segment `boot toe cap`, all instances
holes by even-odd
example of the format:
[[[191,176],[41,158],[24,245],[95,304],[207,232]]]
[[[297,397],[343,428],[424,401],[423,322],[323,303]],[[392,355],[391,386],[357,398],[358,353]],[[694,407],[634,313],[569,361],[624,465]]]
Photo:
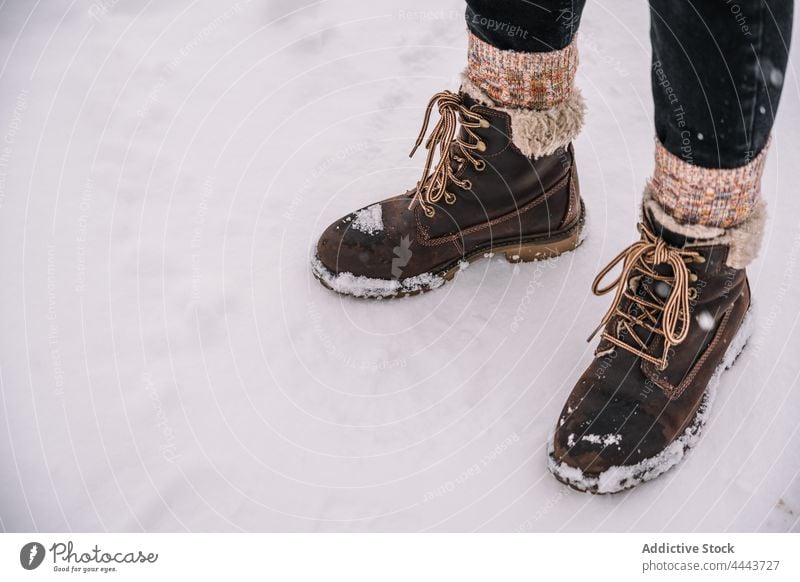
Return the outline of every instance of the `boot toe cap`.
[[[316,247],[316,258],[327,270],[334,274],[349,273],[358,276],[378,278],[389,278],[390,273],[386,268],[386,261],[384,245],[386,237],[384,232],[371,232],[358,229],[353,223],[353,215],[348,215],[328,226],[320,237]]]
[[[317,244],[315,263],[322,266],[330,276],[344,276],[367,279],[366,283],[385,287],[394,285],[398,280],[416,276],[427,270],[426,255],[416,246],[417,234],[417,225],[415,213],[409,206],[408,196],[402,195],[387,199],[349,214],[332,224],[324,231]]]
[[[593,397],[588,395],[573,409],[567,405],[560,418],[553,440],[553,460],[566,469],[572,469],[587,479],[598,479],[609,470],[636,466],[659,453],[666,445],[658,418],[647,413],[633,400],[603,395],[598,392]]]

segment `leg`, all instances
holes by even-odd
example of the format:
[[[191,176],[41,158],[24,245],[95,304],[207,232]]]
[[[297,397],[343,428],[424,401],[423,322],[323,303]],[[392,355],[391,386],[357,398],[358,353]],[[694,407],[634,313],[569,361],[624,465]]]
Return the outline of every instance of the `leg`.
[[[788,44],[791,36],[793,5],[792,0],[745,0],[714,2],[676,2],[669,0],[650,0],[653,64],[652,74],[656,135],[667,151],[689,163],[708,168],[737,168],[756,158],[766,145],[779,103],[788,56]]]
[[[656,167],[653,182],[653,196],[673,218],[683,223],[727,228],[743,222],[754,213],[758,204],[760,181],[769,137],[781,94],[788,55],[788,43],[791,35],[793,4],[792,0],[742,0],[718,2],[676,2],[668,0],[651,0],[651,36],[653,47],[652,75],[657,142]]]
[[[470,32],[481,40],[501,50],[510,50],[524,52],[546,52],[563,49],[571,43],[578,29],[585,0],[544,0],[533,2],[486,0],[467,0],[466,20]]]
[[[578,382],[563,409],[550,449],[550,468],[557,478],[577,489],[610,494],[654,478],[678,463],[697,440],[706,420],[720,374],[731,365],[748,338],[750,293],[745,270],[760,245],[763,223],[760,181],[786,66],[792,15],[792,1],[764,0],[687,1],[651,0],[653,59],[652,72],[657,140],[655,172],[645,192],[640,239],[619,255],[596,279],[592,290],[599,295],[615,291],[611,307],[601,321],[602,334],[594,360]],[[604,287],[603,278],[619,263],[623,269],[619,278]]]
[[[467,15],[469,42],[468,62],[459,92],[440,91],[430,100],[423,119],[423,128],[412,153],[424,143],[427,154],[420,180],[407,194],[388,198],[351,213],[331,225],[320,238],[312,265],[314,275],[327,287],[341,293],[362,297],[394,297],[435,289],[451,279],[468,262],[498,253],[515,262],[553,257],[577,247],[585,220],[571,142],[582,127],[584,108],[582,98],[573,85],[578,53],[573,39],[584,1],[552,1],[469,0]],[[424,139],[429,125],[433,126],[428,139]]]
[[[585,0],[546,0],[538,2],[529,2],[486,0],[468,0],[466,18],[469,30],[469,44],[467,78],[480,88],[498,105],[542,110],[561,105],[572,93],[578,59],[575,38]]]

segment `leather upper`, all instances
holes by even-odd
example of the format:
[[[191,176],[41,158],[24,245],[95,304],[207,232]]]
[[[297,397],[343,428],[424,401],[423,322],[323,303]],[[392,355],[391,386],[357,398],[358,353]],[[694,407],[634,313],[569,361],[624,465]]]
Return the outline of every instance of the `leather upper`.
[[[590,475],[597,475],[614,466],[635,465],[658,454],[683,433],[698,411],[709,382],[719,366],[750,305],[750,292],[744,270],[726,267],[728,246],[690,244],[706,261],[693,263],[689,269],[698,277],[691,287],[694,298],[690,300],[690,324],[686,340],[671,348],[667,367],[662,371],[656,365],[604,339],[599,343],[593,361],[578,381],[561,412],[554,439],[555,458]],[[665,339],[659,335],[651,333],[649,346],[654,353],[660,353]],[[618,323],[612,318],[606,328],[613,330]],[[648,334],[642,329],[636,329],[643,337]]]
[[[554,235],[576,221],[579,213],[580,199],[573,149],[571,145],[552,154],[535,160],[525,157],[511,142],[511,123],[507,114],[475,103],[467,95],[462,95],[465,104],[489,121],[489,127],[471,130],[487,145],[484,152],[473,151],[473,155],[485,164],[480,172],[468,162],[457,164],[455,175],[472,183],[469,190],[451,184],[448,190],[455,195],[455,202],[449,205],[442,200],[435,207],[435,215],[429,218],[416,203],[410,209],[414,191],[380,201],[383,229],[370,233],[353,227],[356,212],[345,216],[328,227],[320,237],[317,247],[317,257],[329,271],[383,279],[413,276],[442,269],[457,262],[474,250],[489,247],[496,241],[521,240],[529,237]]]

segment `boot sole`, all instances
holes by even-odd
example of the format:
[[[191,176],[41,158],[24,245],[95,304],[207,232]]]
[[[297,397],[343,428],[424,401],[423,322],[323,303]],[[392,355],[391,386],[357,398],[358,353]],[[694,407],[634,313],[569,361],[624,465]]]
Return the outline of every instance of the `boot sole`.
[[[552,433],[548,442],[548,468],[557,480],[575,490],[595,494],[608,494],[619,493],[656,478],[680,463],[685,457],[686,453],[698,443],[708,418],[722,374],[733,366],[746,345],[751,334],[755,319],[752,313],[753,309],[751,304],[738,330],[716,370],[709,382],[700,405],[690,424],[679,437],[660,453],[631,466],[613,467],[598,474],[586,474],[574,467],[565,465],[555,458]]]
[[[544,235],[512,242],[489,244],[475,249],[454,263],[438,271],[404,279],[381,279],[356,276],[351,273],[336,274],[326,269],[316,256],[312,262],[312,271],[316,279],[325,287],[340,294],[359,298],[380,299],[389,299],[417,295],[439,288],[445,283],[454,279],[459,271],[463,270],[470,264],[496,254],[503,254],[509,263],[532,262],[554,258],[578,248],[583,241],[582,235],[585,227],[586,217],[585,207],[582,200],[580,215],[573,226],[554,236]]]

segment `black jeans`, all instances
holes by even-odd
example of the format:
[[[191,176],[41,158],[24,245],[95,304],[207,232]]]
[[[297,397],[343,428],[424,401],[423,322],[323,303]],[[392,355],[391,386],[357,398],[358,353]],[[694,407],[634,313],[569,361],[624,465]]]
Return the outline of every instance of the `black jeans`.
[[[651,72],[657,137],[668,151],[695,165],[711,168],[732,168],[744,165],[762,150],[767,143],[779,102],[787,63],[793,16],[793,0],[649,0],[651,19],[652,68]],[[585,0],[467,0],[467,24],[472,33],[500,49],[530,52],[541,52],[561,49],[570,43],[578,29]]]

